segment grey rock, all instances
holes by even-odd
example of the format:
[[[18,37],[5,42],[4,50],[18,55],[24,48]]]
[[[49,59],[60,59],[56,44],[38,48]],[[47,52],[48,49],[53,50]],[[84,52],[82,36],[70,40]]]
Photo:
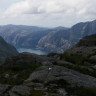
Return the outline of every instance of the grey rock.
[[[49,61],[45,61],[41,63],[44,65],[49,65],[49,66],[53,64]]]
[[[58,89],[58,93],[62,96],[67,96],[68,93],[64,90],[66,89],[59,88],[61,89]]]
[[[49,83],[47,82],[53,81],[53,82],[57,80],[61,80],[62,79],[66,81],[70,84],[74,86],[79,86],[92,87],[96,87],[96,78],[86,75],[80,73],[64,67],[57,66],[53,66],[51,71],[50,69],[49,71],[48,66],[43,66],[38,69],[38,70],[31,74],[27,80],[24,81],[27,82],[31,82],[35,80],[38,80],[40,82]]]
[[[74,66],[75,65],[71,63],[63,60],[58,60],[57,63],[59,64],[63,64],[70,65]]]
[[[5,92],[6,92],[7,88],[8,90],[10,86],[8,85],[6,85],[0,84],[0,94],[4,93]]]
[[[13,65],[17,67],[18,66],[20,66],[23,67],[21,66],[25,67],[25,68],[30,66],[31,64],[36,63],[49,62],[50,62],[51,59],[50,58],[45,56],[41,56],[36,54],[24,52],[25,53],[21,53],[11,57],[8,57],[5,61],[4,66],[9,67]],[[27,65],[27,66],[26,67],[26,65]]]
[[[96,59],[96,56],[94,54],[96,51],[96,34],[88,36],[87,36],[82,39],[75,45],[71,48],[65,51],[65,53],[70,54],[68,55],[75,54],[79,54],[85,56],[92,56],[91,59]],[[95,22],[96,22],[96,21],[95,20]]]
[[[49,67],[47,66],[43,66],[38,69],[36,70],[38,71],[36,71],[32,74],[30,76],[27,80],[24,81],[28,82],[35,80],[38,80],[40,82],[44,82],[47,78],[47,76],[49,72]]]
[[[94,52],[96,49],[96,47],[87,47],[83,46],[79,47],[76,46],[72,47],[72,48],[65,51],[65,53],[67,53],[69,55],[75,54],[79,54],[85,56],[91,55],[95,53]],[[93,52],[93,50],[94,50],[94,51]]]
[[[94,65],[93,68],[94,69],[96,70],[96,65]]]
[[[9,92],[9,96],[19,96],[19,95],[10,91]]]
[[[5,78],[9,78],[10,75],[9,74],[5,74],[4,78],[5,76]]]
[[[30,90],[32,90],[28,87],[24,85],[20,85],[18,86],[14,86],[10,91],[11,94],[23,95],[26,96],[30,95]]]
[[[96,55],[92,56],[89,58],[92,60],[96,60]]]

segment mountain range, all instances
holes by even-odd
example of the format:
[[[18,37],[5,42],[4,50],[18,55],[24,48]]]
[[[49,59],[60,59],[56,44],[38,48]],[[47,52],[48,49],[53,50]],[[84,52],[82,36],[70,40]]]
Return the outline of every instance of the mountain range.
[[[81,22],[77,24],[76,24],[70,28],[61,27],[61,26],[54,28],[45,28],[33,26],[16,25],[11,25],[1,26],[0,29],[0,34],[7,42],[11,44],[17,48],[37,48],[41,50],[45,50],[45,51],[61,53],[65,50],[72,47],[75,44],[82,38],[89,35],[94,34],[96,33],[96,20],[88,22]]]
[[[89,22],[82,22],[75,25],[70,28],[69,28],[65,30],[64,29],[62,30],[58,30],[51,32],[47,35],[40,39],[38,43],[38,47],[41,49],[44,49],[57,52],[63,52],[64,50],[69,48],[73,46],[72,45],[76,44],[80,39],[84,37],[89,35],[94,34],[96,33],[96,20]]]

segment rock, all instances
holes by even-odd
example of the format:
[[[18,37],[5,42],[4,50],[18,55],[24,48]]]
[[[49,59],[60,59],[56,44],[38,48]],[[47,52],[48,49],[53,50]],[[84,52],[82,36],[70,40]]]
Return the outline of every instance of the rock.
[[[30,65],[34,63],[35,64],[36,63],[40,63],[45,62],[49,64],[50,64],[50,60],[51,60],[49,57],[37,55],[36,54],[24,52],[25,53],[21,53],[12,57],[7,58],[4,64],[4,67],[9,67],[13,65],[14,66],[19,67],[17,66],[21,67],[19,66],[23,67],[22,66],[26,68],[30,66]],[[26,67],[26,65],[27,65],[27,66]]]
[[[9,78],[10,75],[9,74],[5,74],[4,78],[5,76],[5,78]]]
[[[92,56],[89,58],[92,60],[96,60],[96,55]]]
[[[72,48],[65,51],[66,54],[70,55],[77,54],[85,56],[92,55],[93,55],[95,50],[96,50],[96,47],[91,47],[81,46],[77,47],[79,46],[76,46],[72,47]]]
[[[46,93],[46,95],[44,96],[62,96],[60,94],[54,93]]]
[[[75,65],[71,63],[63,60],[59,60],[57,61],[58,65],[60,64],[64,64],[73,66]]]
[[[19,96],[19,95],[10,91],[9,92],[9,96]]]
[[[41,83],[39,83],[36,81],[37,82],[33,82],[25,84],[26,86],[38,89],[38,90],[42,90],[44,87],[45,86]]]
[[[42,62],[43,65],[50,65],[48,66],[52,65],[52,63],[48,61]]]
[[[30,95],[30,90],[32,90],[28,87],[24,85],[18,85],[20,86],[15,86],[11,89],[9,93],[11,94],[11,95],[16,93],[17,96],[19,95],[23,95],[26,96]]]
[[[8,85],[6,85],[0,84],[0,94],[1,94],[5,92],[7,91],[5,90],[8,90],[10,86]]]
[[[26,81],[25,79],[25,82],[36,81],[36,80],[40,82],[44,82],[47,78],[46,78],[49,72],[49,67],[47,66],[43,66],[38,69],[37,70],[39,71],[36,71],[32,74],[30,76]]]
[[[91,55],[92,56],[91,59],[94,58],[92,59],[96,59],[96,56],[94,54],[96,51],[96,34],[88,36],[87,36],[82,39],[75,45],[71,48],[65,51],[65,53],[66,53],[70,55],[77,54],[85,56],[90,56]],[[93,55],[94,55],[95,56],[93,56]]]
[[[68,93],[64,90],[66,89],[60,89],[62,88],[58,89],[58,93],[62,96],[67,96]]]
[[[94,64],[93,69],[96,69],[96,65],[95,66]]]
[[[74,86],[79,86],[92,87],[96,87],[96,78],[86,75],[80,73],[64,67],[58,66],[54,66],[53,65],[52,70],[49,71],[49,67],[47,66],[43,66],[39,68],[38,67],[37,71],[36,71],[30,75],[28,79],[24,81],[27,82],[31,82],[37,80],[39,82],[45,83],[58,81],[59,80],[63,80]],[[63,86],[64,88],[64,85]]]

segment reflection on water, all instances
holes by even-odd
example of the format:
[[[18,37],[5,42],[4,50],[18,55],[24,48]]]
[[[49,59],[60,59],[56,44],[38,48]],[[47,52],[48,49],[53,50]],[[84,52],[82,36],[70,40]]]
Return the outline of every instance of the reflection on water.
[[[37,49],[28,49],[24,48],[20,48],[16,50],[18,50],[18,52],[22,53],[23,52],[27,52],[34,53],[39,55],[43,55],[48,54],[48,52],[39,50]]]

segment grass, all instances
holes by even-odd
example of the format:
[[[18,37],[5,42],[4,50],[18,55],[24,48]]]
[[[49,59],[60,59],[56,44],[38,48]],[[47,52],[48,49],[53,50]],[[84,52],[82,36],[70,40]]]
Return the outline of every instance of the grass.
[[[68,96],[96,96],[96,88],[94,87],[95,88],[85,87],[76,87],[72,88],[72,87],[68,89],[67,88],[68,94]]]
[[[96,63],[95,61],[96,61],[96,60],[91,60],[90,61],[89,57],[85,57],[81,55],[75,54],[73,55],[61,54],[60,55],[61,60],[64,60],[72,63],[74,65],[67,64],[63,64],[65,63],[61,64],[56,61],[53,61],[53,63],[54,65],[63,66],[68,68],[79,72],[85,74],[95,77],[96,77],[96,70],[92,69],[91,67],[95,65]],[[87,63],[86,64],[86,62],[87,62]],[[90,69],[91,69],[91,70],[90,71]]]
[[[84,66],[85,65],[86,67],[86,64],[84,64],[85,61],[90,63],[94,63],[92,64],[96,63],[96,60],[90,60],[89,57],[87,57],[80,55],[76,54],[72,55],[69,55],[65,53],[64,54],[60,54],[60,58],[64,60],[68,61],[74,64],[83,65]]]
[[[66,64],[60,64],[55,61],[54,60],[53,64],[56,65],[62,66],[76,71],[81,73],[95,77],[96,77],[96,70],[93,70],[91,71],[88,66],[83,66],[76,64],[72,65]]]
[[[41,64],[39,63],[35,63],[37,64],[31,64],[29,67],[25,68],[24,66],[24,69],[22,65],[22,68],[18,66],[19,67],[14,66],[9,68],[10,67],[4,68],[6,67],[0,67],[0,83],[4,84],[17,85],[22,84],[24,80],[25,80],[29,77],[30,73],[31,73],[37,68],[41,66]],[[6,73],[7,74],[9,74],[9,77],[7,78],[5,78]]]
[[[44,96],[44,92],[41,90],[34,90],[36,89],[30,91],[30,94],[31,92],[30,96]]]
[[[51,87],[47,88],[49,89],[48,92],[51,93],[57,93],[57,91],[55,91],[59,88],[63,88],[62,89],[64,88],[68,94],[66,95],[69,96],[96,96],[96,87],[81,87],[83,86],[79,87],[75,86],[71,86],[68,82],[62,79],[61,80],[57,80],[50,82],[52,81],[48,82],[49,83],[45,86],[49,86],[50,84],[56,84],[59,86],[55,87],[49,88]]]

